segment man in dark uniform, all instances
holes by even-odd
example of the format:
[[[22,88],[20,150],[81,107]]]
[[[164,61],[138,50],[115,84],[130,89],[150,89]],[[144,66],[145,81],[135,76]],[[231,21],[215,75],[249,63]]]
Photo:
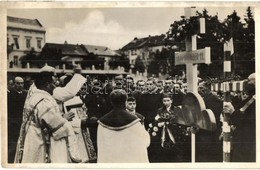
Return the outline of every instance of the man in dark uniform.
[[[14,88],[12,89],[8,92],[8,163],[13,163],[15,155],[17,142],[18,140],[20,127],[22,122],[24,103],[27,95],[27,92],[23,89],[24,87],[24,82],[23,78],[19,77],[15,77],[14,82]]]

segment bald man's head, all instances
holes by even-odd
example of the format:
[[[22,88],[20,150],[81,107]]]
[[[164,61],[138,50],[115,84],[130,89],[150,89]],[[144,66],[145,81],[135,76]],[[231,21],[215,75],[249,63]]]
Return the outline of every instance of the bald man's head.
[[[254,84],[255,86],[255,73],[253,73],[249,75],[248,78],[248,83],[250,84]]]
[[[24,81],[22,77],[15,77],[14,81],[15,85],[16,86],[14,86],[17,91],[22,91],[24,86]]]

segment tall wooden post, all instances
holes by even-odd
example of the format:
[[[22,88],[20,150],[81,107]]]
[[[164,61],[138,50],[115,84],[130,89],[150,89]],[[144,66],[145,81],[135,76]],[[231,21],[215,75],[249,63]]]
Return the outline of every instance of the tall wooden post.
[[[230,114],[228,113],[226,113],[222,116],[224,116],[223,121],[223,162],[230,162],[231,144],[231,134],[230,119]],[[223,66],[224,78],[227,78],[229,75],[230,77],[231,69],[231,50],[230,45],[232,45],[227,43],[225,44],[224,45],[224,62]],[[224,102],[229,102],[231,101],[230,96],[230,89],[228,86],[224,85],[223,89],[224,95]]]

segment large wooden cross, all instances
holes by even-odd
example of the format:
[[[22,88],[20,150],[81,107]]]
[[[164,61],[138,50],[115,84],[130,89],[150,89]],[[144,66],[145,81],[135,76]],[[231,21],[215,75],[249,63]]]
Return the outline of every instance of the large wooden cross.
[[[190,37],[186,37],[185,40],[185,47],[186,51],[184,52],[176,52],[175,57],[175,65],[181,65],[186,64],[186,68],[187,84],[188,84],[187,89],[188,92],[197,92],[198,77],[197,72],[197,64],[199,63],[203,63],[210,64],[211,60],[210,55],[210,47],[207,47],[203,49],[197,50],[197,35],[195,34]],[[195,16],[195,7],[188,7],[190,8],[185,8],[185,18],[188,19],[193,16]],[[200,26],[200,33],[205,33],[205,20],[201,19]]]
[[[175,65],[186,65],[187,87],[187,94],[184,98],[182,105],[182,110],[179,114],[182,119],[177,119],[178,123],[183,124],[194,127],[207,130],[214,130],[216,127],[216,123],[214,115],[210,109],[206,109],[204,101],[198,93],[198,77],[197,64],[202,63],[210,64],[211,60],[210,55],[210,47],[205,47],[207,48],[197,50],[197,35],[190,36],[186,36],[185,40],[185,44],[186,52],[176,52],[175,57]],[[185,8],[185,15],[186,19],[190,19],[190,17],[195,16],[195,7]],[[192,132],[192,162],[195,162],[195,132]],[[201,18],[200,27],[200,33],[205,33],[205,20]]]

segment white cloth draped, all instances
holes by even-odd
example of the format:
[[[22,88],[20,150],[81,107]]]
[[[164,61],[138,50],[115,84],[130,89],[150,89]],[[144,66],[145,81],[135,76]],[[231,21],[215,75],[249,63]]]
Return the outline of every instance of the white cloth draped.
[[[100,163],[149,163],[148,157],[147,148],[150,144],[150,137],[148,133],[141,124],[142,123],[138,122],[133,125],[129,127],[122,130],[113,130],[106,128],[99,124],[98,129],[97,135],[98,157],[97,162]]]
[[[44,98],[44,100],[39,103],[35,109],[35,115],[37,115],[39,121],[41,122],[44,120],[50,129],[58,129],[52,134],[50,144],[50,158],[52,163],[67,163],[69,159],[68,158],[68,153],[65,136],[66,137],[70,135],[75,135],[72,127],[68,121],[61,116],[58,105],[51,95],[44,91],[36,89],[31,97],[28,102],[28,104],[32,109],[36,104],[37,102]],[[27,124],[27,130],[25,138],[24,147],[24,151],[22,161],[22,163],[44,163],[45,157],[45,149],[42,133],[38,123],[36,119],[36,123],[32,121]]]

